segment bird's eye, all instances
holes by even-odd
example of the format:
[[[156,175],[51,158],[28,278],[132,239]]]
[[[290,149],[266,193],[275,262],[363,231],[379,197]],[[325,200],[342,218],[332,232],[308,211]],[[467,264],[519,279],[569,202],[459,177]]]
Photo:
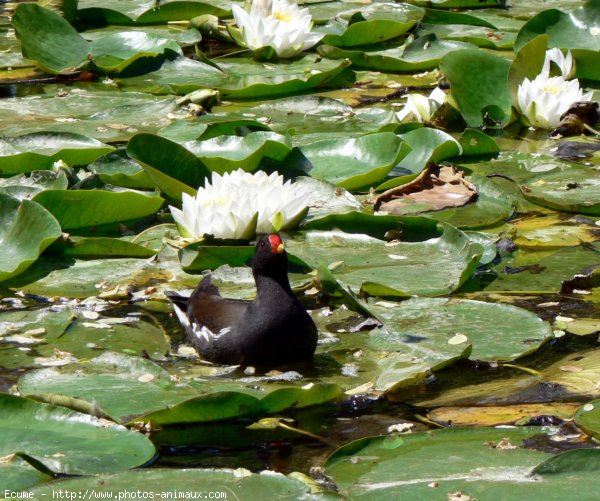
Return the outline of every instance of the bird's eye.
[[[260,243],[260,247],[265,247],[265,245],[266,245],[264,241],[261,241]]]

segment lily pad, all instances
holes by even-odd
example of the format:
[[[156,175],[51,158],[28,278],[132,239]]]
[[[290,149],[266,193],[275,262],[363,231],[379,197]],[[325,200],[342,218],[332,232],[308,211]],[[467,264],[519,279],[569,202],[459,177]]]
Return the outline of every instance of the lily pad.
[[[90,49],[93,63],[102,73],[111,74],[118,74],[128,70],[136,69],[149,63],[153,58],[183,55],[177,42],[152,34],[148,34],[141,31],[130,31],[111,34],[93,41],[90,45]]]
[[[471,344],[470,358],[491,362],[515,360],[535,351],[554,337],[550,325],[526,310],[510,305],[498,303],[488,303],[479,301],[436,298],[413,298],[398,304],[386,302],[379,306],[375,303],[369,310],[383,323],[382,329],[373,331],[374,342],[384,346],[388,343],[400,341],[407,346],[400,351],[410,351],[416,356],[427,358],[437,351],[464,349]]]
[[[156,186],[146,171],[135,161],[129,157],[124,149],[119,149],[101,157],[89,165],[88,169],[99,176],[104,183],[129,188],[153,189]]]
[[[48,189],[50,190],[55,189],[68,189],[68,180],[64,170],[57,170],[55,171],[45,170],[31,172],[30,176],[22,174],[15,175],[8,178],[0,178],[0,193],[22,200],[32,198],[35,194]]]
[[[6,489],[13,492],[28,489],[34,486],[53,479],[52,475],[40,471],[34,467],[18,455],[15,455],[10,458],[5,458],[4,462],[0,463],[0,477],[1,475],[0,488],[4,494]]]
[[[527,21],[520,31],[515,44],[515,49],[518,50],[535,37],[541,34],[548,34],[550,47],[571,48],[578,48],[594,50],[600,49],[600,42],[595,34],[598,27],[598,20],[600,9],[596,1],[587,1],[583,6],[570,12],[553,9],[544,10]]]
[[[12,137],[30,133],[59,132],[82,135],[99,140],[114,142],[126,141],[137,132],[155,132],[170,122],[169,115],[176,113],[183,114],[173,97],[159,97],[134,92],[128,93],[115,93],[116,86],[112,84],[104,87],[84,88],[57,86],[45,86],[46,93],[19,97],[4,98],[0,116],[2,120],[4,134]],[[81,164],[88,163],[96,159],[86,159]],[[88,143],[86,147],[102,146]],[[36,147],[31,153],[37,153]],[[27,164],[33,161],[29,157]]]
[[[288,134],[292,136],[293,144],[297,146],[326,138],[355,137],[363,134],[367,131],[374,131],[394,120],[394,113],[389,110],[371,107],[354,109],[350,106],[337,99],[312,95],[292,96],[268,101],[249,107],[247,103],[234,104],[224,107],[215,107],[210,115],[199,117],[196,121],[210,125],[229,120],[245,120],[252,119],[268,125],[270,129],[281,134]]]
[[[139,69],[151,59],[170,54],[182,54],[180,47],[176,42],[156,35],[143,32],[133,32],[113,33],[101,38],[88,42],[63,18],[55,12],[35,4],[25,4],[16,9],[13,24],[18,37],[21,42],[24,57],[30,59],[43,70],[52,73],[70,72],[88,67],[91,59],[94,66],[103,73],[121,73],[126,69],[135,67]]]
[[[319,58],[313,55],[306,55],[300,59],[275,65],[262,64],[248,58],[226,58],[219,60],[219,69],[205,63],[182,57],[164,63],[159,70],[137,77],[117,79],[119,84],[127,89],[141,90],[166,93],[187,94],[195,90],[207,88],[216,88],[224,98],[235,99],[251,99],[270,98],[290,94],[295,94],[322,87],[339,86],[335,79],[352,63],[348,61],[336,61]],[[348,82],[347,77],[340,82]]]
[[[144,470],[122,472],[114,475],[107,475],[91,478],[71,478],[54,482],[47,487],[42,486],[31,490],[32,494],[41,498],[63,489],[68,492],[85,492],[93,488],[95,492],[116,495],[123,492],[136,492],[149,493],[168,492],[189,493],[191,496],[202,492],[221,493],[235,496],[237,499],[275,497],[282,500],[313,499],[308,485],[300,480],[272,472],[261,474],[252,473],[248,470],[214,469],[197,469],[153,468]],[[167,490],[167,486],[181,486],[179,491]]]
[[[355,67],[386,72],[408,72],[428,70],[435,68],[444,55],[455,50],[476,48],[473,44],[457,41],[440,40],[434,33],[418,38],[407,46],[394,47],[382,49],[360,50],[352,50],[339,48],[331,45],[323,45],[318,48],[318,52],[325,57],[336,59],[346,58],[350,59]]]
[[[59,73],[65,71],[71,71],[79,69],[88,63],[89,45],[65,19],[57,13],[36,4],[23,4],[16,7],[12,21],[17,37],[21,42],[22,51],[24,57],[35,62],[43,70],[52,73]]]
[[[517,35],[517,31],[498,29],[492,29],[488,27],[479,26],[475,26],[471,24],[437,24],[423,23],[419,26],[418,35],[421,36],[436,35],[439,39],[458,41],[465,43],[469,43],[485,49],[500,50],[512,50]]]
[[[554,416],[564,420],[572,419],[579,404],[569,403],[552,403],[548,404],[525,404],[497,406],[467,407],[440,407],[428,412],[427,418],[443,426],[463,427],[470,426],[503,426],[525,423],[544,416]]]
[[[308,231],[302,239],[294,239],[287,242],[289,251],[302,259],[313,268],[318,268],[323,262],[333,269],[336,278],[370,295],[406,297],[412,295],[434,296],[447,294],[459,287],[473,272],[481,256],[481,246],[472,243],[465,234],[448,225],[444,225],[442,236],[419,242],[395,242],[391,245],[363,234],[353,234],[340,231]],[[427,269],[427,281],[423,282],[423,272]]]
[[[584,166],[573,164],[570,168],[556,172],[552,172],[530,178],[521,185],[521,189],[525,198],[535,203],[561,211],[600,216],[600,174],[597,170]]]
[[[462,153],[462,148],[456,139],[444,132],[440,130],[427,127],[423,127],[405,133],[401,135],[402,139],[412,148],[407,156],[400,161],[399,169],[404,173],[409,172],[414,173],[418,173],[431,163],[438,163],[446,159],[458,156]]]
[[[33,200],[43,206],[55,216],[63,229],[79,229],[114,222],[121,222],[136,219],[154,214],[162,205],[165,200],[155,195],[148,195],[133,191],[111,192],[100,190],[47,190],[36,195]]]
[[[37,356],[37,347],[41,344],[51,344],[62,335],[75,319],[75,313],[69,308],[65,308],[58,311],[50,311],[42,307],[41,309],[0,312],[0,331],[2,335],[0,339],[0,365],[10,369],[29,366],[35,363],[33,356]]]
[[[249,390],[243,382],[227,381],[217,369],[206,368],[206,373],[200,382],[174,382],[169,373],[149,361],[116,353],[107,352],[81,366],[33,371],[23,376],[18,384],[23,395],[39,394],[46,395],[55,394],[75,397],[91,402],[97,402],[101,409],[121,422],[140,421],[162,424],[208,422],[243,416],[253,416],[283,411],[289,408],[299,408],[328,402],[340,396],[341,388],[335,384],[319,383],[300,388],[284,384],[262,385],[258,382]],[[207,377],[214,372],[216,378]]]
[[[77,134],[66,133],[42,132],[28,134],[15,137],[5,137],[0,140],[0,173],[7,175],[30,172],[34,170],[40,170],[49,169],[55,161],[61,160],[70,165],[84,165],[92,162],[101,156],[113,150],[113,148],[94,139]]]
[[[211,14],[217,16],[225,16],[230,14],[230,4],[219,0],[208,3],[196,0],[167,0],[157,5],[152,0],[138,1],[107,1],[97,2],[89,0],[80,2],[79,8],[77,12],[78,16],[82,21],[96,25],[101,23],[114,24],[160,24],[175,21],[188,20],[194,17],[206,14]]]
[[[340,488],[343,494],[352,492],[352,498],[379,499],[396,499],[401,498],[447,500],[450,493],[460,492],[462,497],[468,496],[483,500],[497,499],[499,495],[511,500],[524,496],[533,499],[569,497],[575,479],[580,478],[582,483],[587,484],[588,472],[576,469],[591,459],[588,450],[569,451],[579,459],[569,468],[565,466],[552,473],[552,468],[543,467],[545,460],[559,461],[560,456],[550,458],[551,454],[528,447],[527,440],[541,434],[539,428],[532,428],[491,430],[487,429],[451,429],[397,436],[367,438],[353,442],[337,450],[326,463],[326,472]],[[597,470],[600,464],[598,454],[594,454],[590,470]],[[591,497],[594,488],[588,484]],[[453,458],[442,462],[440,458]]]
[[[512,377],[454,388],[447,390],[438,397],[419,401],[418,404],[427,407],[450,406],[494,405],[509,405],[521,403],[538,403],[558,401],[574,401],[600,397],[600,390],[596,387],[599,376],[598,362],[600,358],[600,350],[595,349],[590,351],[572,353],[562,358],[537,374]]]
[[[418,22],[422,19],[425,10],[406,3],[396,3],[382,2],[372,4],[357,10],[341,12],[338,16],[325,25],[315,27],[315,31],[325,33],[322,43],[339,46],[356,46],[377,43],[392,39],[404,34]]]
[[[308,170],[311,177],[328,181],[350,190],[367,187],[382,179],[396,164],[400,160],[408,154],[410,148],[397,135],[388,132],[371,134],[352,139],[318,141],[301,147],[300,151],[309,161],[312,167]]]
[[[200,141],[190,141],[183,143],[183,146],[196,155],[207,168],[213,172],[223,173],[232,171],[240,168],[248,172],[256,170],[263,159],[268,159],[281,162],[291,152],[291,142],[288,138],[272,132],[256,131],[243,136],[221,135],[214,138]]]
[[[5,431],[0,451],[1,456],[17,452],[27,454],[55,473],[76,474],[91,474],[105,472],[114,472],[144,464],[154,456],[155,450],[149,439],[142,434],[130,431],[125,427],[102,421],[95,417],[83,414],[61,407],[35,402],[31,400],[6,394],[0,394],[0,425]]]
[[[507,84],[510,62],[505,59],[490,53],[479,50],[462,50],[450,53],[443,57],[440,63],[440,69],[450,82],[451,93],[464,119],[470,127],[478,127],[484,124],[489,125],[506,125],[510,119],[512,106]]]
[[[58,369],[51,368],[28,372],[19,381],[20,392],[24,395],[62,395],[77,398],[91,403],[95,401],[100,408],[118,421],[128,421],[130,416],[138,415],[174,404],[193,397],[194,392],[176,385],[171,379],[170,374],[151,361],[140,358],[112,352],[106,352],[86,363]]]
[[[155,255],[157,251],[122,238],[98,237],[82,237],[70,236],[69,238],[57,242],[49,251],[67,256],[82,258],[119,257],[130,257],[147,258]]]
[[[585,404],[579,408],[575,416],[575,423],[588,434],[596,438],[600,437],[600,400],[594,400]]]
[[[51,243],[61,235],[61,230],[58,222],[43,206],[35,202],[27,200],[20,201],[7,195],[0,194],[0,253],[3,257],[0,267],[0,281],[4,281],[21,273],[29,267]]]
[[[133,158],[139,162],[159,189],[174,200],[181,200],[182,192],[191,195],[196,195],[196,188],[203,185],[210,172],[205,164],[191,152],[183,146],[166,138],[149,134],[138,134],[129,141],[126,152]]]

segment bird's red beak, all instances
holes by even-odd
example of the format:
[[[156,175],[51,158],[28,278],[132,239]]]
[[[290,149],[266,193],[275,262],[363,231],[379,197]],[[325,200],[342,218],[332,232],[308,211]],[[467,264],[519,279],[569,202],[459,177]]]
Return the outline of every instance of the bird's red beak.
[[[268,236],[271,247],[272,252],[275,254],[280,254],[285,251],[285,246],[279,235],[275,234],[273,234]]]

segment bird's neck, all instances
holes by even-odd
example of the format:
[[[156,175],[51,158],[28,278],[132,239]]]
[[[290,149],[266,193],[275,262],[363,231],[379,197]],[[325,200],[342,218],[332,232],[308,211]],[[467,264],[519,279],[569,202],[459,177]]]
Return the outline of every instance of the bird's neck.
[[[281,276],[277,276],[255,275],[255,278],[257,290],[257,296],[262,296],[265,294],[270,294],[274,293],[279,294],[283,292],[293,295],[288,279],[287,274]]]

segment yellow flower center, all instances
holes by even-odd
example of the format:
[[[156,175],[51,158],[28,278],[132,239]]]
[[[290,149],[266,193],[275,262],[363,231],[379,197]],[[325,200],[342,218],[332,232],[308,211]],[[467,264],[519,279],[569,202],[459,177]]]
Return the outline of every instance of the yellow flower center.
[[[291,20],[291,16],[283,12],[278,11],[274,11],[273,14],[274,18],[280,21],[289,23]]]
[[[558,88],[553,86],[543,86],[542,89],[546,92],[552,94],[558,94],[562,91]]]
[[[201,204],[205,207],[203,208],[208,208],[211,206],[225,206],[231,204],[232,201],[230,197],[223,195],[225,196],[218,197],[214,197],[201,201]]]

